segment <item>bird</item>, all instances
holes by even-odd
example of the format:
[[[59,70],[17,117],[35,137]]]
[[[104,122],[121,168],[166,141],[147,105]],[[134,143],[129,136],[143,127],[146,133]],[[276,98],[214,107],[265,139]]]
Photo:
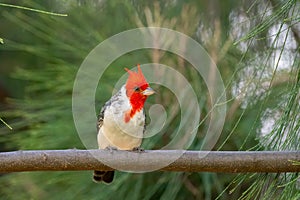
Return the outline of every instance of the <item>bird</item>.
[[[147,97],[155,93],[155,92],[150,86],[143,74],[139,64],[137,66],[137,71],[132,71],[127,68],[124,69],[128,72],[128,77],[126,82],[117,93],[110,98],[103,106],[98,117],[97,126],[97,140],[99,149],[106,149],[113,150],[111,149],[124,150],[139,150],[142,142],[143,134],[145,130],[145,118],[144,105]],[[108,184],[112,182],[114,177],[114,171],[99,171],[95,170],[93,176],[94,182],[103,182]]]

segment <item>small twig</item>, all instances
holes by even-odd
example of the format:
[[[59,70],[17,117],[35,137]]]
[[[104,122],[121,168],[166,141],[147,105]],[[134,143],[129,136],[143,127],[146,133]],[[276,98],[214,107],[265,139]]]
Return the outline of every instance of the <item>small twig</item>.
[[[27,7],[21,6],[10,4],[0,3],[0,6],[7,7],[15,8],[20,9],[26,10],[39,13],[44,14],[52,15],[57,16],[68,16],[67,14],[63,14],[51,12],[41,10]]]
[[[8,124],[1,118],[0,117],[0,121],[5,125],[11,130],[12,130],[12,127]]]

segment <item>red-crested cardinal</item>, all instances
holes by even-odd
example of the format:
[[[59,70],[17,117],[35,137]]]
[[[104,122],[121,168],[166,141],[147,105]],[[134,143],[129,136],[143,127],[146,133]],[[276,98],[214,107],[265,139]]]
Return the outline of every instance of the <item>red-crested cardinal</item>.
[[[145,102],[148,96],[154,94],[154,90],[150,87],[143,74],[139,65],[137,65],[138,71],[135,72],[125,68],[129,75],[126,84],[122,86],[120,90],[107,101],[100,112],[97,125],[98,133],[97,138],[99,149],[107,149],[130,150],[138,149],[142,142],[143,135],[145,128],[145,116],[143,108]],[[114,171],[94,171],[93,178],[95,182],[101,182],[110,183],[113,181]]]

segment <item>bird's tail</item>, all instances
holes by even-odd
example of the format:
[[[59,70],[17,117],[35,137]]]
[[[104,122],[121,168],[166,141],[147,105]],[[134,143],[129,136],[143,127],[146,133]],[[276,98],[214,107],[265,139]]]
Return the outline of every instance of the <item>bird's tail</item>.
[[[111,183],[113,181],[114,175],[114,171],[94,171],[93,176],[93,180],[97,183],[102,181],[106,183]]]

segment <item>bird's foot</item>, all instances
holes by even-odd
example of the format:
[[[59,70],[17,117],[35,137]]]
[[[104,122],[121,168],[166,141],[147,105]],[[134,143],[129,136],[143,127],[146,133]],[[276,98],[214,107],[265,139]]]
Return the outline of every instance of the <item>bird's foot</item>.
[[[111,153],[113,153],[113,151],[117,151],[118,149],[116,147],[108,146],[104,149],[107,150]]]
[[[145,152],[145,150],[143,148],[139,147],[135,147],[131,150],[134,152],[139,152],[137,153]]]

